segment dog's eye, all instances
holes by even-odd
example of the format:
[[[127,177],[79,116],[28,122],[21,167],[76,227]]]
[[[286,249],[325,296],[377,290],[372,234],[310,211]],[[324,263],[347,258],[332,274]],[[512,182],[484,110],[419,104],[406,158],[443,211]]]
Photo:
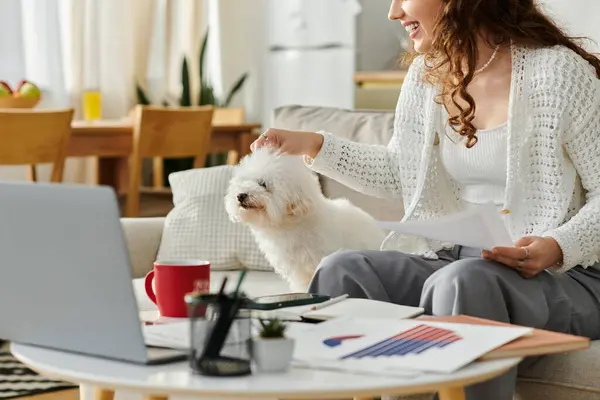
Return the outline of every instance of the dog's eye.
[[[267,185],[265,181],[263,180],[259,180],[258,183],[258,185],[266,189],[267,187]]]

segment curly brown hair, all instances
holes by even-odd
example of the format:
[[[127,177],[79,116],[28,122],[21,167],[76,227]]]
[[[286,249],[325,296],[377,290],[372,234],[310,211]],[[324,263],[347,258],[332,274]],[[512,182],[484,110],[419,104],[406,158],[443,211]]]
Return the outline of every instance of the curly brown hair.
[[[441,92],[436,101],[444,103],[447,110],[447,101],[451,101],[460,113],[449,118],[449,123],[453,130],[467,138],[466,145],[469,149],[477,143],[476,130],[472,123],[476,107],[475,101],[466,89],[474,77],[475,65],[478,55],[477,38],[482,28],[487,34],[486,41],[491,48],[508,46],[512,43],[524,46],[540,47],[562,45],[572,50],[593,65],[600,79],[600,59],[585,50],[579,42],[582,38],[569,36],[564,32],[547,16],[538,7],[536,0],[441,0],[443,4],[442,10],[435,25],[431,50],[424,57],[428,69],[426,75],[427,81],[441,83]],[[468,106],[462,107],[456,99],[462,99]]]

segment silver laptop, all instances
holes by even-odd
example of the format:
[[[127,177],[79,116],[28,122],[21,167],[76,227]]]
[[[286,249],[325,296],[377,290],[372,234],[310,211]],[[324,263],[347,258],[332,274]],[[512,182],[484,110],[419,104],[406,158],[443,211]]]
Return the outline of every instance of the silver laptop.
[[[132,285],[132,272],[120,220],[119,208],[115,194],[111,188],[53,184],[0,183],[0,338],[16,342],[139,364],[155,364],[184,360],[187,353],[170,349],[150,348],[145,345],[139,313]]]

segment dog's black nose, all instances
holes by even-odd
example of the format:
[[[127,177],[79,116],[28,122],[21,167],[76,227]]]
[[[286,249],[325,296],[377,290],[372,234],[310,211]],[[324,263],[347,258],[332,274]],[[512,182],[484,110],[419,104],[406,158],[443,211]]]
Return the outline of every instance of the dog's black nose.
[[[248,198],[248,194],[244,193],[241,193],[237,195],[237,198],[238,202],[243,203]]]

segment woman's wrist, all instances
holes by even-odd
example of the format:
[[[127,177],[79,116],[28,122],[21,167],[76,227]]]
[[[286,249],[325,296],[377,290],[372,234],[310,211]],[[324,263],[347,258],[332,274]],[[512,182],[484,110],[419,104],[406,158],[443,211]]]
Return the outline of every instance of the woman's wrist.
[[[554,248],[554,252],[553,252],[555,255],[554,259],[554,263],[548,268],[557,268],[563,265],[564,259],[564,257],[562,249],[559,244],[557,240],[550,236],[545,236],[542,238],[550,242]]]
[[[319,153],[320,152],[324,142],[324,138],[322,134],[318,133],[312,133],[311,144],[310,149],[308,152],[307,156],[311,158],[312,159],[316,158]]]

